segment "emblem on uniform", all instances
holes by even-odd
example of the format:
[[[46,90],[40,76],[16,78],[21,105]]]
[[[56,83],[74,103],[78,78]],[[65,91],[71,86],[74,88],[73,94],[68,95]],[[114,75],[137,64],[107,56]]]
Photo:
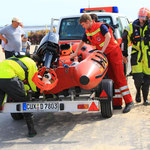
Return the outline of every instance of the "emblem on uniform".
[[[101,38],[99,37],[97,37],[97,41],[101,41]]]

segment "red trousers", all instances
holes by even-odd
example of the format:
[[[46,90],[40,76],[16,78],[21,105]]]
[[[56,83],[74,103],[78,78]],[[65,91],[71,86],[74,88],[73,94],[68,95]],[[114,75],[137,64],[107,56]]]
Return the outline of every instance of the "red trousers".
[[[120,90],[118,86],[116,86],[118,85],[114,83],[114,93],[115,91],[113,98],[113,105],[116,106],[122,106],[122,95]]]
[[[114,86],[116,90],[115,94],[116,94],[113,99],[113,105],[122,105],[122,98],[123,96],[123,98],[125,102],[125,104],[126,104],[133,101],[128,87],[127,85],[127,81],[124,73],[124,69],[122,59],[122,54],[121,50],[119,46],[116,46],[116,48],[112,48],[114,49],[109,53],[106,55],[108,60],[108,74],[109,78],[113,80],[114,82]],[[122,94],[122,97],[121,96]]]

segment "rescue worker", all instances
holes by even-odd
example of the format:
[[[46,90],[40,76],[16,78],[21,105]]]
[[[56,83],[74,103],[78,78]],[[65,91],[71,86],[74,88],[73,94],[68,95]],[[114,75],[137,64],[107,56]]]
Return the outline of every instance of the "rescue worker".
[[[113,103],[113,109],[122,109],[122,96],[120,91],[119,86],[118,87],[116,83],[114,86],[114,90]],[[90,14],[91,17],[94,22],[100,22],[98,20],[98,16],[95,14]],[[114,29],[113,27],[109,25],[111,28],[112,29],[114,38],[115,38]],[[109,77],[108,78],[108,74],[107,72],[104,78],[104,79],[108,79]],[[88,44],[91,44],[89,43],[91,42],[87,41]]]
[[[125,30],[123,34],[123,40],[122,44],[124,45],[123,52],[124,60],[126,64],[127,62],[128,50],[128,46],[130,43],[132,44],[131,61],[132,72],[134,83],[136,90],[136,95],[135,99],[137,103],[140,103],[141,101],[141,92],[140,92],[142,89],[143,98],[144,102],[143,105],[147,105],[149,104],[148,100],[148,96],[150,81],[150,24],[148,20],[149,13],[150,11],[146,8],[141,8],[139,11],[138,15],[138,19],[136,20],[128,26]]]
[[[37,91],[36,86],[32,80],[33,75],[37,72],[37,69],[36,64],[31,58],[27,57],[11,57],[6,60],[2,61],[0,64],[0,107],[2,107],[4,102],[5,101],[7,96],[12,99],[13,102],[26,102],[30,100],[29,94],[27,94],[27,92],[30,88],[31,86],[31,90],[35,92]],[[31,137],[35,136],[37,134],[35,129],[34,128],[33,117],[32,113],[23,113],[24,118],[27,124],[28,130],[28,136]],[[37,61],[37,58],[35,57],[32,58]]]
[[[123,111],[123,113],[125,113],[129,112],[134,104],[130,93],[128,88],[126,79],[124,74],[122,60],[122,53],[120,48],[113,36],[112,29],[107,25],[103,23],[98,22],[98,23],[93,22],[91,17],[87,14],[84,14],[80,17],[79,22],[82,26],[82,27],[86,29],[85,33],[76,50],[75,53],[71,54],[71,58],[75,57],[86,41],[88,39],[91,43],[93,45],[99,50],[103,53],[106,54],[108,61],[109,64],[108,71],[109,78],[113,80],[116,85],[118,86],[125,101],[125,107]]]

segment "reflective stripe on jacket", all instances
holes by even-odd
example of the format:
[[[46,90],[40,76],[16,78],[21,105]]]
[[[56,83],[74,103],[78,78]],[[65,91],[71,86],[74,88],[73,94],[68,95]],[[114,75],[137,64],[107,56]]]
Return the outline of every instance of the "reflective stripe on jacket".
[[[105,23],[93,23],[92,27],[91,28],[91,29],[85,31],[86,34],[88,39],[94,47],[95,45],[98,50],[102,50],[104,44],[105,38],[102,34],[100,30],[100,26]],[[108,28],[110,33],[111,37],[110,41],[104,53],[108,54],[109,53],[113,50],[114,47],[118,46],[118,44],[113,35],[112,30],[109,25],[105,24]]]

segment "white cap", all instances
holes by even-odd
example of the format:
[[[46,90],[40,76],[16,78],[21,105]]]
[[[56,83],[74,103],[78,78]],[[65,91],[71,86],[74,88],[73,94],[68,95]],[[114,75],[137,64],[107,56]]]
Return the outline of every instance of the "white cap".
[[[19,18],[13,17],[12,21],[14,21],[20,23],[22,22],[18,19]]]

